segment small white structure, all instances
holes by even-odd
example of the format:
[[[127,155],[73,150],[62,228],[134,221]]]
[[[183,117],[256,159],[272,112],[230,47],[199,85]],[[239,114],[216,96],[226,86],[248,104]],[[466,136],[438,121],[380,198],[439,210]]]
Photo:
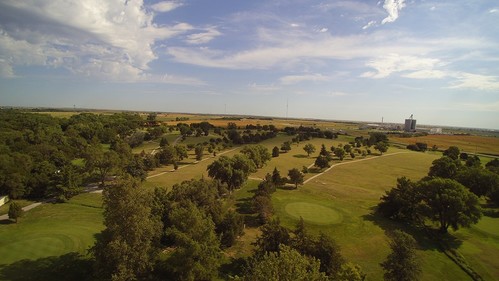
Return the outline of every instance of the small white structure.
[[[1,206],[7,203],[8,201],[9,203],[9,197],[7,196],[3,196],[1,197],[0,198],[0,206]]]
[[[430,134],[442,134],[442,128],[431,128],[430,130]]]

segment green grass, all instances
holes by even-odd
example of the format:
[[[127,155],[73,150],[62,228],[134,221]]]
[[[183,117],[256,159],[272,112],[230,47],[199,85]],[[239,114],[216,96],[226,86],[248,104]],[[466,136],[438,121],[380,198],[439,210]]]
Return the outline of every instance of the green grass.
[[[420,246],[419,254],[423,263],[423,275],[421,280],[471,280],[468,276],[454,263],[440,251],[435,243],[428,239],[418,230],[373,215],[373,209],[379,201],[380,196],[387,190],[395,186],[397,177],[406,176],[417,181],[426,174],[432,161],[438,157],[437,155],[420,153],[406,153],[391,156],[377,157],[369,160],[338,166],[326,173],[316,178],[297,190],[278,190],[272,198],[276,214],[284,225],[292,229],[299,220],[288,205],[299,209],[303,206],[321,206],[335,211],[334,218],[341,216],[341,223],[325,225],[318,223],[324,215],[320,212],[313,212],[305,213],[304,220],[311,232],[316,234],[323,232],[334,238],[342,248],[342,252],[347,260],[360,264],[370,280],[382,280],[383,273],[379,263],[385,259],[389,252],[387,232],[396,229],[401,228],[415,236]],[[492,249],[489,242],[487,245],[480,244],[485,242],[473,233],[472,238],[464,237],[464,243],[456,250],[476,262],[471,265],[479,263],[483,265],[483,269],[476,268],[481,274],[487,270],[495,274],[498,267],[499,249],[496,244]],[[477,252],[468,254],[467,247],[471,251],[479,249],[488,253],[489,263],[484,263],[475,258]],[[495,231],[497,227],[490,227],[488,222],[484,226],[476,225],[490,232],[490,228]],[[399,150],[391,148],[388,153],[402,152]],[[460,236],[458,231],[455,235]]]
[[[33,203],[35,203],[35,201],[20,199],[16,200],[12,200],[1,206],[0,207],[0,215],[2,215],[7,214],[9,209],[10,203],[14,201],[22,207],[24,207]]]
[[[67,203],[57,204],[45,204],[29,211],[24,214],[17,224],[4,221],[0,228],[0,265],[10,264],[19,260],[28,259],[32,260],[52,256],[58,256],[72,252],[86,253],[89,247],[93,245],[95,240],[94,235],[103,229],[102,218],[102,198],[101,194],[94,194],[88,193],[76,196]]]

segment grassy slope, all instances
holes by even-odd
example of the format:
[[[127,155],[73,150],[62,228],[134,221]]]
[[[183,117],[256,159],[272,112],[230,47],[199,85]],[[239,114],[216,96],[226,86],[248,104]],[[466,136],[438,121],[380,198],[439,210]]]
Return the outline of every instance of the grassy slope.
[[[68,203],[58,204],[45,204],[27,212],[18,224],[4,224],[0,226],[0,264],[7,264],[24,259],[36,259],[51,256],[57,256],[71,252],[79,252],[84,254],[87,250],[94,242],[94,235],[103,229],[102,219],[101,194],[82,194],[71,199]]]
[[[402,138],[390,137],[390,140],[393,141],[408,144],[413,144],[417,142],[427,143],[429,148],[436,144],[440,149],[446,149],[450,146],[456,146],[465,151],[469,153],[475,152],[489,154],[499,155],[499,138],[495,137],[476,136],[460,135],[430,135],[426,136],[407,138]]]
[[[415,153],[407,153],[365,161],[336,167],[328,173],[317,178],[298,190],[292,191],[280,190],[273,196],[273,201],[277,214],[285,226],[294,227],[297,220],[286,212],[285,208],[287,204],[295,202],[306,202],[330,208],[342,214],[342,222],[326,226],[308,223],[314,233],[321,231],[333,236],[342,248],[343,253],[347,259],[360,264],[368,275],[370,280],[382,280],[382,271],[379,265],[385,258],[389,251],[385,231],[403,227],[390,221],[372,215],[372,209],[379,201],[380,196],[395,185],[397,177],[404,176],[417,180],[427,173],[427,169],[437,156],[429,154]],[[424,236],[414,230],[406,229],[415,235],[422,249],[420,253],[423,261],[423,268],[424,274],[422,280],[469,280],[468,276],[442,253],[438,251],[433,243],[423,238]],[[467,248],[488,252],[489,257],[499,257],[499,247],[491,248],[481,245],[482,239],[469,237],[458,250],[467,255]],[[484,264],[484,269],[492,270],[497,267],[496,259],[490,258],[488,264]],[[390,149],[389,153],[396,152],[396,149]],[[484,275],[485,270],[479,270],[480,274]]]

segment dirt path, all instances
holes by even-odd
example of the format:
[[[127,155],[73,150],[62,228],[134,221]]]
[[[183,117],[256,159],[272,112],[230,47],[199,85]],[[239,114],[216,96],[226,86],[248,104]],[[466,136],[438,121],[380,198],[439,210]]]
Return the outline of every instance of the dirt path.
[[[233,148],[233,149],[217,154],[217,156],[212,156],[205,158],[202,159],[198,161],[196,161],[192,164],[188,164],[181,166],[179,166],[177,170],[194,165],[201,162],[211,159],[236,150],[237,148]],[[163,175],[167,173],[175,172],[175,169],[172,169],[172,170],[159,173],[155,175],[148,176],[146,179],[148,179]]]

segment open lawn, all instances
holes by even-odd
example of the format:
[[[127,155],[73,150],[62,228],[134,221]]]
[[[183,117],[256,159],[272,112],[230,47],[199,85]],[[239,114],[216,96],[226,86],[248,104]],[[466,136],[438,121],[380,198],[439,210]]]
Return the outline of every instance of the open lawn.
[[[390,137],[390,141],[392,141],[407,144],[415,144],[416,142],[427,143],[430,149],[435,144],[440,150],[444,150],[451,146],[457,146],[463,151],[470,153],[475,153],[490,154],[499,156],[499,138],[497,137],[476,136],[468,135],[429,135],[420,137],[404,138]]]
[[[24,217],[21,218],[17,224],[6,221],[0,221],[0,274],[2,270],[2,266],[25,259],[33,260],[51,256],[58,256],[72,252],[86,253],[89,247],[93,245],[95,240],[94,235],[103,229],[102,218],[102,199],[101,194],[86,193],[76,196],[66,203],[56,204],[47,203],[25,213]]]
[[[313,233],[324,232],[334,238],[342,248],[342,253],[348,260],[361,265],[370,280],[381,280],[383,272],[379,265],[389,253],[386,232],[400,228],[414,235],[419,244],[419,253],[423,262],[423,272],[422,280],[470,280],[470,277],[438,249],[437,245],[418,230],[396,223],[373,214],[373,209],[385,191],[395,186],[397,177],[406,176],[411,179],[418,180],[426,174],[431,163],[439,155],[410,152],[391,156],[381,157],[339,166],[316,178],[297,190],[278,190],[272,197],[276,214],[284,225],[293,229],[301,215]],[[499,247],[497,237],[499,222],[497,218],[485,217],[483,221],[470,229],[463,229],[451,234],[463,241],[456,249],[485,280],[494,280],[499,266]],[[392,148],[387,153],[401,152]],[[329,213],[331,218],[327,220],[323,214]]]

